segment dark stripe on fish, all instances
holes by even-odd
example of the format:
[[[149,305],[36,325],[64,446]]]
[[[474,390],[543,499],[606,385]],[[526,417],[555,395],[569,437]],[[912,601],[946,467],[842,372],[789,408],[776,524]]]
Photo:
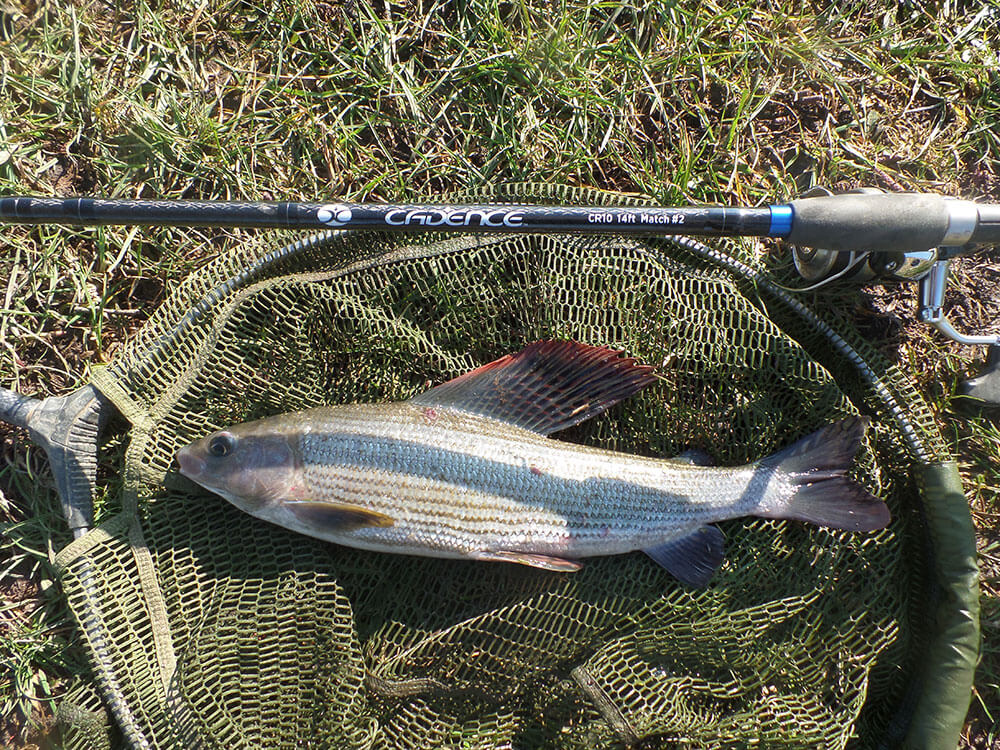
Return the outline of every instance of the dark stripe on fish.
[[[577,487],[578,498],[601,497],[606,504],[600,509],[600,517],[595,517],[584,502],[576,513],[564,516],[571,524],[589,527],[604,526],[607,518],[620,513],[634,517],[637,523],[649,524],[648,508],[632,507],[626,499],[637,494],[653,499],[660,511],[669,507],[676,515],[675,521],[680,523],[687,510],[693,520],[713,514],[714,507],[701,503],[688,503],[687,495],[671,493],[657,487],[611,478],[588,478],[580,480],[549,474],[530,463],[520,466],[414,441],[344,432],[329,432],[320,437],[305,435],[305,441],[315,440],[316,445],[300,444],[307,457],[306,472],[311,473],[323,467],[345,468],[357,472],[383,472],[447,483],[459,490],[466,489],[556,511],[549,503],[553,496],[565,494],[565,487]],[[774,467],[758,465],[753,467],[753,475],[736,505],[742,508],[737,515],[750,513],[755,502],[763,497],[768,484],[776,472]],[[532,484],[530,493],[520,494],[513,491],[518,485]],[[664,477],[674,467],[663,465]],[[521,473],[520,482],[511,480]],[[546,483],[551,487],[551,492],[546,491]]]

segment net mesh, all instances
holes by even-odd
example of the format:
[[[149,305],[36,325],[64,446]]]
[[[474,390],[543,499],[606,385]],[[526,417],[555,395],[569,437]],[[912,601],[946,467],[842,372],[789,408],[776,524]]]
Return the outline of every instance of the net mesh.
[[[110,367],[94,373],[94,381],[132,424],[122,505],[60,554],[65,586],[95,664],[98,683],[128,743],[141,747],[338,747],[585,748],[644,743],[652,747],[868,746],[894,729],[913,682],[923,634],[918,611],[925,569],[915,487],[908,477],[913,461],[944,457],[931,417],[905,379],[838,324],[821,323],[763,283],[753,246],[729,242],[720,256],[695,243],[554,235],[419,237],[330,232],[275,251],[274,234],[243,243],[184,282]],[[658,369],[662,380],[603,415],[562,434],[560,439],[664,457],[697,447],[725,465],[755,460],[838,418],[863,410],[876,416],[853,473],[890,506],[894,521],[882,532],[856,535],[799,524],[748,518],[724,523],[726,561],[708,589],[687,589],[641,554],[592,559],[572,576],[511,565],[394,556],[337,547],[256,520],[177,477],[174,456],[181,445],[228,424],[315,405],[402,399],[542,338],[567,338],[621,349]],[[493,198],[619,202],[606,194],[519,188]]]
[[[62,746],[68,748],[90,748],[94,750],[112,750],[114,735],[110,721],[100,696],[92,683],[82,681],[73,685],[61,701],[55,717],[60,730],[59,737]]]

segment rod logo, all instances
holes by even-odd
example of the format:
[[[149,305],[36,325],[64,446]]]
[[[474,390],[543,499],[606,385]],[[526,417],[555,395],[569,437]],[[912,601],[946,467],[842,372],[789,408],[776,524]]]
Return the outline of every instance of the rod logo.
[[[317,212],[317,219],[324,224],[334,227],[343,227],[352,220],[352,211],[349,206],[341,204],[327,204],[320,207]]]
[[[464,226],[503,227],[515,228],[523,226],[524,216],[521,210],[481,208],[458,209],[438,208],[420,208],[408,209],[400,208],[389,211],[385,216],[385,223],[392,226],[403,226],[416,225],[428,227],[443,226],[457,227]]]

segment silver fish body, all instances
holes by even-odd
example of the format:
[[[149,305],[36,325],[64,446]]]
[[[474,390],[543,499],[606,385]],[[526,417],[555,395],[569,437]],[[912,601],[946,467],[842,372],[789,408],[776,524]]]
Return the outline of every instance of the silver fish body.
[[[432,391],[408,402],[325,407],[239,425],[191,444],[179,453],[181,472],[257,517],[334,543],[378,551],[444,557],[513,561],[556,570],[575,570],[580,558],[645,550],[672,571],[688,564],[676,556],[708,556],[711,570],[721,561],[721,535],[709,523],[748,515],[801,518],[849,528],[874,528],[888,520],[884,505],[842,477],[843,469],[824,467],[813,455],[839,440],[837,464],[856,449],[864,423],[838,424],[771,459],[740,467],[704,467],[677,460],[650,458],[568,443],[547,437],[548,428],[563,425],[572,415],[537,429],[519,425],[532,422],[523,416],[507,422],[492,415],[506,406],[489,406],[485,415],[464,408],[480,397],[461,382],[459,394]],[[832,479],[854,499],[837,506],[832,519],[821,510],[831,505],[808,487]]]
[[[403,403],[379,405],[350,405],[279,417],[267,427],[286,434],[295,463],[294,481],[256,508],[245,508],[254,515],[337,543],[383,551],[468,558],[482,551],[516,550],[573,559],[642,549],[688,533],[705,523],[747,515],[762,503],[778,503],[795,489],[773,470],[752,467],[706,468],[569,444],[487,417]],[[310,527],[288,510],[283,501],[301,498],[355,505],[392,517],[394,524],[347,529]]]

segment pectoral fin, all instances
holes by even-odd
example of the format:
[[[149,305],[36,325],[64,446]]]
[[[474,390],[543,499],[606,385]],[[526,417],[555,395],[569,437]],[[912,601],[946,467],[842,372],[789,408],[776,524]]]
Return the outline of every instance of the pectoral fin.
[[[287,501],[283,504],[298,520],[321,529],[347,530],[365,527],[385,527],[394,525],[394,519],[384,514],[361,507],[335,503],[312,501]]]
[[[491,552],[481,551],[472,555],[474,559],[484,561],[512,562],[557,572],[576,572],[583,566],[579,562],[545,555],[508,551]]]
[[[721,531],[713,526],[703,526],[686,536],[661,545],[643,550],[650,557],[683,583],[695,587],[704,588],[723,561],[724,553],[724,537]]]

